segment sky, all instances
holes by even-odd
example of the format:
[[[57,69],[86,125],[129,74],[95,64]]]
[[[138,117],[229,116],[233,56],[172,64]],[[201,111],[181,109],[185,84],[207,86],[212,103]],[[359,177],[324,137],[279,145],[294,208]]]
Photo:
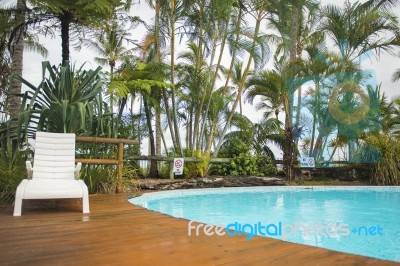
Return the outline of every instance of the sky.
[[[389,99],[400,96],[400,82],[394,83],[390,80],[396,68],[400,68],[399,58],[386,53],[382,53],[379,58],[375,57],[367,58],[362,61],[362,68],[369,69],[375,72],[378,84],[382,83],[382,89]],[[33,84],[38,85],[41,80],[41,61],[48,60],[53,65],[58,65],[61,61],[61,40],[58,34],[55,39],[41,37],[40,40],[49,50],[49,55],[46,59],[35,53],[31,52],[25,52],[24,57],[23,77]],[[86,48],[79,51],[74,50],[71,46],[71,62],[76,64],[79,68],[84,62],[86,68],[96,68],[97,64],[93,60],[94,52]],[[142,5],[133,7],[131,13],[140,17],[147,22],[154,16],[153,12],[143,1]],[[253,106],[245,105],[244,113],[254,122],[258,122],[261,118],[261,112],[255,111]],[[143,27],[132,31],[132,38],[140,40],[145,32]],[[342,0],[323,0],[321,4],[332,4],[341,5],[346,1]],[[179,46],[176,52],[178,53],[186,47]],[[400,15],[400,6],[394,11]],[[1,0],[12,3],[15,0]],[[267,66],[271,67],[271,62]],[[104,67],[106,71],[108,67]],[[400,49],[397,51],[400,53]]]

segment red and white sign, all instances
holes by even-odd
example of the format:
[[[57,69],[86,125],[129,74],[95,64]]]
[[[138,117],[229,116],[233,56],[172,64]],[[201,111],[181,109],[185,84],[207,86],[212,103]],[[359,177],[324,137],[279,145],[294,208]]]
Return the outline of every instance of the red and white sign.
[[[174,158],[173,167],[173,172],[177,175],[181,175],[183,174],[184,160],[183,158]]]

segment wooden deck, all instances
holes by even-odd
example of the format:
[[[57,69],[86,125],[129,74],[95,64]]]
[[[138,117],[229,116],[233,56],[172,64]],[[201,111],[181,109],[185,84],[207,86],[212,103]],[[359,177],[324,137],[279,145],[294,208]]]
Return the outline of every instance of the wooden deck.
[[[95,195],[90,197],[91,215],[80,214],[80,202],[76,200],[40,201],[24,201],[21,217],[12,217],[12,208],[0,211],[0,265],[163,265],[400,265],[396,263],[342,253],[260,237],[247,241],[242,237],[216,236],[208,237],[203,235],[198,237],[188,237],[187,221],[137,207],[127,202],[128,195]]]

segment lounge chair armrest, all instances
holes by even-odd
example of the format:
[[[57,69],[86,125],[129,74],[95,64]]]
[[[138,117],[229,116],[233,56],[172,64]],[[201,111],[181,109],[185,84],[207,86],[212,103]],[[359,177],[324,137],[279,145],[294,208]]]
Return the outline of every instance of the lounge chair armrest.
[[[26,163],[27,175],[28,179],[32,179],[33,171],[33,169],[31,161],[26,161]]]
[[[75,179],[78,179],[76,180],[80,179],[80,172],[82,165],[81,161],[80,163],[79,161],[75,167],[74,174]]]

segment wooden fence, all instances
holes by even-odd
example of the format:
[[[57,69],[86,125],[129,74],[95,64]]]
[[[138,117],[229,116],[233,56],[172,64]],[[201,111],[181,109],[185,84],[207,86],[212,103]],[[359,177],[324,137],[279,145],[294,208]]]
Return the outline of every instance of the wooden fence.
[[[76,142],[96,143],[111,144],[118,144],[117,154],[117,158],[104,159],[96,158],[76,158],[76,162],[80,162],[83,164],[108,165],[117,165],[117,180],[116,193],[120,193],[122,190],[122,184],[123,162],[127,160],[133,160],[137,161],[141,160],[148,161],[164,161],[169,162],[169,175],[170,179],[174,179],[173,164],[174,158],[170,157],[160,156],[147,156],[139,155],[127,156],[124,160],[124,145],[136,145],[140,143],[136,140],[108,138],[95,137],[77,136],[76,138]],[[209,163],[230,163],[233,158],[211,158]],[[202,162],[203,160],[198,158],[190,157],[185,157],[184,160],[186,162]],[[331,164],[342,164],[346,165],[351,163],[344,161],[332,161]],[[283,164],[283,160],[274,160],[273,163],[278,164]]]
[[[75,162],[80,162],[83,164],[109,165],[117,165],[117,180],[116,193],[120,193],[122,190],[122,179],[124,155],[124,145],[132,145],[139,144],[139,142],[135,140],[124,139],[106,138],[92,137],[80,136],[76,136],[76,142],[96,143],[111,144],[118,144],[117,154],[117,158],[106,159],[90,158],[76,158]]]

